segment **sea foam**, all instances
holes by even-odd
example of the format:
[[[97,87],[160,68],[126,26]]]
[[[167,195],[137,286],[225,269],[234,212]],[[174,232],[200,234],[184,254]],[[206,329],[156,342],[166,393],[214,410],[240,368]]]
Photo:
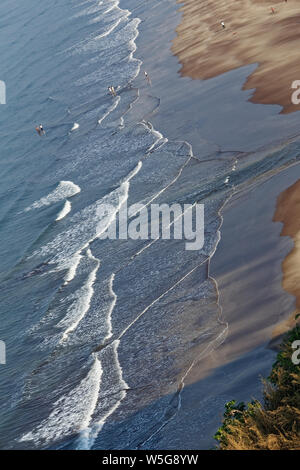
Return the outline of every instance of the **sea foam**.
[[[30,206],[25,209],[26,212],[34,209],[38,209],[44,206],[48,206],[52,204],[73,196],[77,194],[81,191],[81,188],[77,185],[70,181],[60,181],[58,185],[51,193],[35,202]]]

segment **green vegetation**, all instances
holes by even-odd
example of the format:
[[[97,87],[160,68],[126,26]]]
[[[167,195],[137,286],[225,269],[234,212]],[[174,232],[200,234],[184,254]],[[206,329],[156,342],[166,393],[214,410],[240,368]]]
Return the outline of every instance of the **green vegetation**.
[[[300,340],[300,328],[299,324],[288,333],[283,342],[276,361],[273,366],[270,376],[264,382],[264,403],[262,404],[258,401],[254,401],[246,405],[242,402],[230,401],[225,406],[224,420],[222,425],[218,430],[215,436],[221,450],[300,450],[300,366],[292,363],[292,356],[295,351],[292,347],[294,341]]]

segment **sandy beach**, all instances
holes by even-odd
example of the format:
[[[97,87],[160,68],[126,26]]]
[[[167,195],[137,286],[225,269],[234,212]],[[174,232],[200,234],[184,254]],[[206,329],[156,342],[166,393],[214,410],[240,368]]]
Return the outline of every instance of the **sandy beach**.
[[[254,90],[250,99],[252,103],[275,104],[282,106],[282,113],[290,113],[300,110],[300,105],[296,105],[291,102],[292,89],[291,84],[299,78],[299,70],[298,66],[300,55],[298,44],[299,36],[300,8],[298,0],[244,0],[212,1],[200,2],[193,0],[186,0],[180,10],[182,14],[182,22],[177,28],[177,36],[173,42],[172,51],[177,57],[182,66],[180,72],[183,77],[206,80],[240,67],[251,64],[258,64],[257,68],[250,75],[243,86],[243,90]],[[223,20],[225,28],[220,24]]]
[[[291,82],[298,79],[298,45],[295,30],[300,20],[300,8],[295,0],[206,0],[140,2],[136,0],[62,1],[59,18],[52,2],[22,4],[14,0],[0,3],[3,39],[0,47],[9,104],[2,119],[1,247],[0,347],[4,343],[6,356],[1,364],[0,447],[4,449],[98,450],[103,451],[211,449],[216,443],[213,436],[223,420],[224,406],[230,400],[249,402],[254,398],[263,399],[261,377],[267,377],[276,358],[278,341],[300,307],[298,260],[300,256],[300,223],[296,220],[300,205],[300,131],[298,106],[291,105]],[[156,216],[157,203],[163,212],[169,207],[171,220]],[[191,229],[201,244],[190,250]],[[35,127],[42,122],[47,136],[38,136]],[[196,215],[189,219],[187,211],[196,207]],[[153,234],[158,220],[160,235]],[[178,221],[184,230],[178,238]],[[112,85],[118,94],[107,93]]]
[[[288,237],[280,237],[282,225],[273,220],[278,196],[300,178],[299,166],[294,166],[260,182],[253,182],[228,202],[222,212],[221,240],[211,263],[210,276],[216,280],[224,322],[228,322],[228,335],[225,341],[214,351],[197,362],[185,380],[185,386],[182,393],[182,406],[176,417],[147,443],[147,448],[164,449],[186,448],[207,449],[214,445],[213,435],[221,422],[225,403],[230,400],[249,401],[254,397],[261,400],[262,390],[261,377],[268,377],[276,355],[274,344],[269,342],[275,337],[278,341],[277,328],[288,320],[295,308],[295,297],[282,288],[282,262],[291,250],[293,241]],[[197,158],[204,159],[218,150],[276,147],[276,141],[297,132],[290,124],[292,119],[297,120],[297,113],[279,117],[280,107],[249,103],[250,91],[240,91],[248,75],[252,73],[257,60],[227,62],[222,59],[224,52],[216,48],[210,59],[210,68],[201,66],[209,58],[199,59],[199,69],[194,57],[201,49],[191,41],[196,29],[204,25],[195,17],[195,29],[186,32],[186,38],[180,36],[182,51],[191,57],[190,69],[200,74],[177,73],[183,63],[179,55],[171,56],[179,36],[174,39],[176,23],[182,22],[177,31],[183,27],[185,19],[171,9],[169,3],[160,2],[160,17],[147,15],[141,23],[141,34],[137,41],[142,57],[146,57],[145,67],[152,80],[151,95],[161,96],[159,111],[150,120],[165,134],[175,139],[183,135],[192,145]],[[215,23],[216,35],[228,34],[228,19],[221,17],[226,23],[226,31],[221,30],[215,14],[210,21]],[[196,10],[203,15],[205,8],[198,3],[187,1],[180,11],[193,4]],[[274,21],[280,17],[270,14],[267,7],[266,19]],[[255,154],[248,159],[255,161],[263,157]],[[270,149],[270,161],[276,158]],[[291,100],[289,83],[287,100]],[[266,157],[265,165],[271,164]]]
[[[300,221],[298,216],[300,207],[300,179],[290,186],[279,195],[277,201],[276,209],[273,220],[276,222],[280,222],[283,224],[281,234],[284,237],[290,237],[293,241],[294,245],[292,249],[285,258],[282,263],[282,268],[283,276],[282,283],[283,289],[295,297],[296,301],[296,310],[292,312],[291,316],[277,326],[274,330],[273,334],[275,339],[293,326],[295,315],[299,312],[300,306],[300,271],[299,267],[300,251]]]
[[[295,307],[295,299],[281,288],[282,276],[281,262],[290,251],[292,243],[289,237],[280,237],[281,225],[273,220],[277,199],[285,187],[294,186],[300,175],[300,166],[287,169],[259,184],[254,184],[235,195],[222,211],[224,219],[221,231],[222,235],[220,243],[211,264],[211,275],[216,281],[219,291],[223,320],[228,322],[228,335],[224,342],[203,359],[197,362],[186,379],[185,387],[182,393],[182,407],[176,417],[156,436],[155,447],[161,449],[166,448],[172,442],[172,448],[180,447],[186,449],[211,449],[214,445],[213,436],[221,422],[225,403],[234,399],[238,401],[249,401],[255,398],[262,400],[262,378],[266,378],[276,357],[275,345],[269,343],[279,325],[285,325]]]

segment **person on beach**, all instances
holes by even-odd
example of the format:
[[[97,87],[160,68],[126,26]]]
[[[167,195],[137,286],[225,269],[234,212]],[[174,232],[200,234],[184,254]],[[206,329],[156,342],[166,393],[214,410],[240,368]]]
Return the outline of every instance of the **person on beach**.
[[[115,97],[116,96],[116,92],[114,88],[114,86],[110,86],[109,88],[108,86],[109,93],[113,96]]]
[[[44,128],[43,127],[41,123],[38,127],[37,125],[36,128],[35,128],[38,134],[41,136],[45,134]]]
[[[151,86],[151,80],[147,72],[145,70],[144,74],[148,84]]]
[[[220,23],[223,29],[225,29],[225,25],[224,21],[220,21],[222,22]]]

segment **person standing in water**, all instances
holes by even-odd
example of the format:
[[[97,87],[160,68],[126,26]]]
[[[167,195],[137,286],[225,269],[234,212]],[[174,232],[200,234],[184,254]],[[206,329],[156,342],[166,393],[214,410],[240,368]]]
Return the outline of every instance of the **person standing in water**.
[[[151,86],[151,80],[147,72],[145,70],[144,74],[148,84]]]
[[[40,126],[36,126],[36,128],[35,128],[38,133],[40,136],[45,135],[45,131],[42,124],[38,125]]]
[[[115,97],[117,95],[115,90],[114,87],[115,86],[110,86],[109,88],[108,86],[109,93],[113,96]]]

